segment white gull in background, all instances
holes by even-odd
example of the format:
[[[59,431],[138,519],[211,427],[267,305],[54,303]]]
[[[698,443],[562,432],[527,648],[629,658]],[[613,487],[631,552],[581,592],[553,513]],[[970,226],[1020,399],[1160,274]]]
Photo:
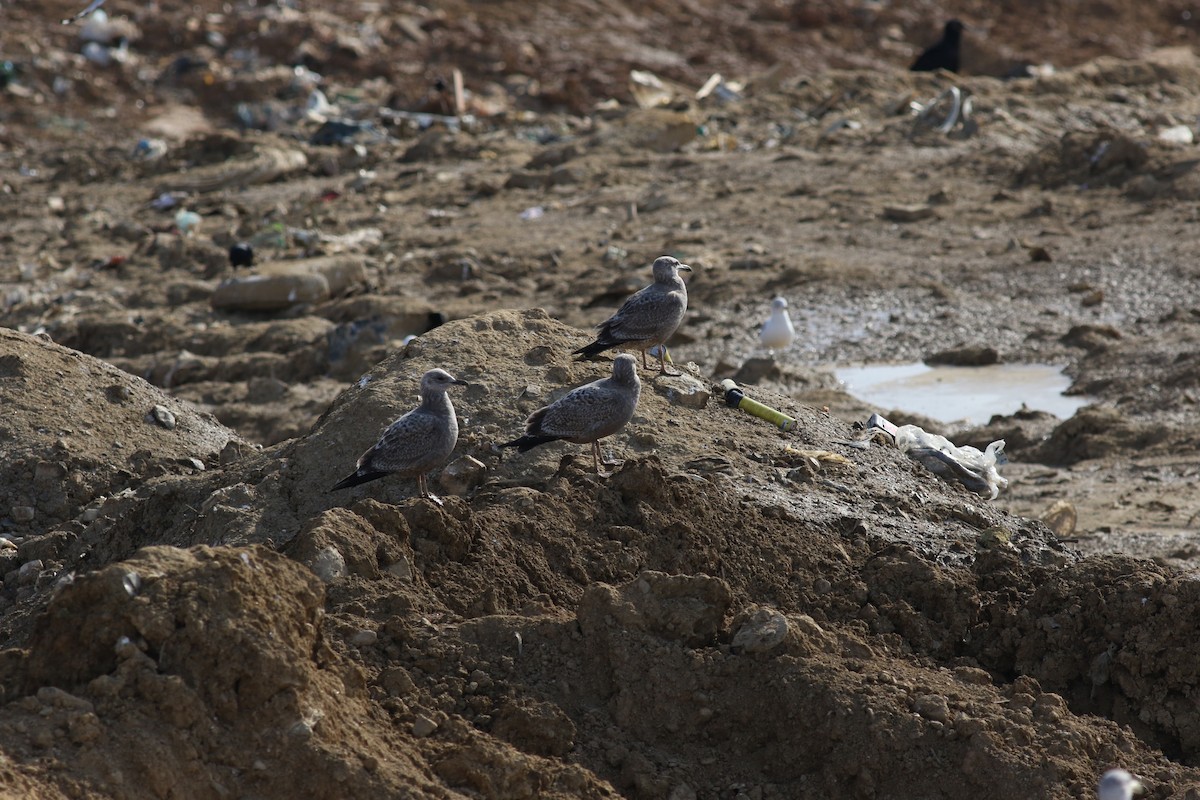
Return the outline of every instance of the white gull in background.
[[[786,299],[782,297],[777,297],[772,301],[770,317],[763,323],[759,335],[761,344],[771,351],[784,350],[791,346],[795,339],[795,329],[788,313],[788,304]]]
[[[1099,783],[1097,795],[1098,800],[1131,800],[1135,794],[1142,794],[1144,790],[1143,786],[1134,776],[1124,769],[1111,769],[1104,773]]]

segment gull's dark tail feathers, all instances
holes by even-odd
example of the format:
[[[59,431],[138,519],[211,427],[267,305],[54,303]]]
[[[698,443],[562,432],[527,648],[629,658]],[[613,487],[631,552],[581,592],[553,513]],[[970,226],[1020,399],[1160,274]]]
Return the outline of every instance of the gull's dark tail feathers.
[[[601,338],[583,347],[573,351],[572,355],[579,355],[583,358],[593,358],[601,353],[618,345],[620,343],[607,341]]]
[[[502,447],[517,447],[520,453],[526,452],[536,447],[549,442],[556,441],[559,437],[550,436],[528,435],[523,435],[517,439],[500,445]]]
[[[357,471],[343,479],[333,486],[329,491],[334,491],[355,486],[375,480],[383,477],[389,473],[380,471],[370,470],[364,471]]]

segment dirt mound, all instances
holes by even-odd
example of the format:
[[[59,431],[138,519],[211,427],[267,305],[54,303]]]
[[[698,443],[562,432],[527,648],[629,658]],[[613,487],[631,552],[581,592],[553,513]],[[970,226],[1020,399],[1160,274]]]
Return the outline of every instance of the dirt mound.
[[[1189,238],[1200,177],[1191,154],[1200,83],[1191,10],[1119,0],[1046,8],[1010,3],[625,3],[219,4],[107,9],[128,46],[82,50],[81,25],[58,24],[81,6],[9,3],[0,35],[0,327],[0,378],[0,773],[7,791],[33,797],[400,797],[865,798],[1086,797],[1109,766],[1138,771],[1152,798],[1200,795],[1200,723],[1192,703],[1199,479],[1196,344],[1200,283]],[[647,373],[634,420],[602,446],[620,465],[609,479],[595,476],[586,447],[555,442],[521,455],[502,449],[531,411],[612,367],[568,357],[666,253],[692,264],[689,313],[670,347],[681,378]],[[967,432],[848,396],[834,367],[966,353],[1005,363],[1060,364],[1092,405],[1066,421],[1027,407]],[[445,505],[415,499],[412,480],[392,478],[329,493],[388,422],[413,406],[419,375],[441,366],[472,383],[453,394],[462,432],[451,462],[430,476]],[[979,446],[1008,438],[1007,491],[993,503],[944,482],[855,426],[875,410]],[[951,16],[967,23],[963,75],[913,74],[903,69]],[[788,298],[799,336],[788,351],[763,353],[756,332],[776,294]],[[797,422],[787,433],[724,403],[716,380],[729,377]],[[969,100],[969,115],[944,133],[918,112],[953,85]],[[232,269],[226,253],[238,241],[255,247],[255,265]],[[466,117],[453,117],[455,70],[462,71]],[[1060,515],[1057,536],[1037,520],[1052,506]],[[665,103],[647,105],[657,75]]]
[[[730,789],[778,798],[816,793],[959,798],[979,795],[1073,797],[1086,792],[1103,766],[1119,762],[1165,784],[1182,787],[1192,773],[1153,756],[1144,743],[1187,758],[1196,751],[1195,716],[1144,687],[1177,681],[1149,653],[1189,651],[1169,621],[1195,611],[1184,581],[1131,560],[1079,561],[1039,525],[1006,517],[885,448],[845,448],[846,461],[796,461],[787,446],[829,450],[856,436],[847,425],[763,389],[759,396],[803,420],[798,434],[786,435],[724,405],[680,406],[674,381],[650,376],[636,417],[610,445],[626,462],[610,480],[598,480],[580,448],[558,443],[518,456],[498,454],[492,444],[518,429],[527,409],[609,368],[567,356],[587,335],[533,310],[497,312],[447,323],[386,359],[338,399],[305,437],[203,474],[163,477],[108,503],[63,556],[76,576],[34,585],[20,616],[9,615],[4,668],[9,701],[0,731],[22,771],[68,791],[82,781],[110,792],[161,791],[181,774],[201,797],[246,785],[265,795],[323,796],[330,788],[306,775],[305,763],[358,792],[412,790],[423,796],[700,796]],[[326,491],[389,420],[412,404],[417,376],[437,364],[472,382],[457,403],[464,430],[457,454],[485,464],[479,484],[439,506],[414,498],[406,481],[386,479],[340,494]],[[114,731],[132,726],[158,736],[152,756]],[[34,759],[47,752],[75,766],[61,778],[40,772]],[[1071,610],[1091,587],[1105,587],[1086,615]]]
[[[0,403],[5,411],[0,426],[0,441],[5,442],[5,457],[0,464],[0,526],[13,536],[26,537],[79,517],[84,508],[105,496],[116,495],[155,476],[202,471],[213,466],[226,446],[241,440],[208,415],[105,362],[40,338],[0,328]]]

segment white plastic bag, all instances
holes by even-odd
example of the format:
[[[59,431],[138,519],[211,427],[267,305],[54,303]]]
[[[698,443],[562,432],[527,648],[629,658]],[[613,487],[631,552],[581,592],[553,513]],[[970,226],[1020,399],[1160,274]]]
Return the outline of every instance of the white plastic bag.
[[[929,433],[914,425],[902,425],[896,429],[894,437],[898,449],[939,476],[949,480],[956,480],[977,494],[988,494],[993,501],[1008,484],[1008,480],[999,475],[997,466],[1007,461],[1003,456],[1004,440],[993,441],[984,452],[970,446],[957,446],[943,436]]]

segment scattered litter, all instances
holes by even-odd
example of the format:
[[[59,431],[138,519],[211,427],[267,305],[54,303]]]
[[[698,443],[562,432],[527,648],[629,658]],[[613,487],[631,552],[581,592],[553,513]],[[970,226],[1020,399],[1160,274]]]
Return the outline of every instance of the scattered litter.
[[[853,466],[853,461],[840,454],[825,450],[795,448],[789,445],[784,447],[784,463],[793,465],[798,461],[809,461],[818,464],[826,464],[846,467]]]
[[[174,217],[174,222],[180,234],[186,236],[191,235],[198,227],[201,221],[200,215],[194,212],[182,208]]]
[[[332,114],[337,112],[336,107],[329,102],[325,94],[319,88],[314,88],[309,95],[306,102],[305,111],[305,116],[309,119],[316,122],[323,122]]]
[[[1160,130],[1157,135],[1159,140],[1170,143],[1183,144],[1192,144],[1194,141],[1194,134],[1191,128],[1186,125],[1177,125]]]
[[[164,140],[156,138],[140,138],[136,144],[132,154],[135,159],[146,161],[152,161],[162,157],[168,152],[168,146]]]
[[[792,429],[797,425],[797,420],[775,409],[753,400],[746,396],[733,380],[727,379],[719,384],[725,392],[725,401],[728,406],[742,410],[752,415],[770,422],[786,432]]]
[[[329,146],[343,144],[362,134],[367,136],[374,140],[384,139],[385,135],[369,122],[363,122],[338,118],[325,121],[310,137],[310,144],[318,146]]]
[[[925,103],[914,101],[910,103],[910,109],[916,116],[915,123],[916,127],[925,126],[943,134],[950,134],[956,127],[961,126],[961,134],[965,139],[975,134],[978,129],[977,123],[972,119],[973,107],[973,100],[957,86],[951,86],[936,97]]]
[[[993,441],[984,452],[970,446],[958,446],[942,436],[929,433],[915,425],[896,426],[874,413],[867,421],[867,427],[882,430],[892,436],[898,449],[930,471],[947,481],[957,481],[976,494],[987,495],[994,500],[1008,485],[1008,480],[999,475],[996,467],[1008,462],[1003,454],[1004,440]]]
[[[402,111],[386,108],[379,108],[378,113],[381,118],[394,122],[408,122],[414,124],[418,130],[423,131],[435,126],[440,126],[452,131],[458,131],[463,128],[470,128],[477,122],[473,115],[465,114],[459,117],[448,115],[442,115],[430,113]]]
[[[852,130],[860,130],[863,126],[861,122],[847,118],[841,118],[828,126],[822,131],[818,138],[822,140],[843,129]]]
[[[150,206],[156,210],[163,211],[168,210],[174,207],[184,195],[170,192],[165,192],[160,194],[150,202]]]
[[[541,206],[535,206],[526,209],[519,214],[520,218],[527,221],[541,219],[545,214],[545,209]]]
[[[93,0],[86,8],[73,16],[69,18],[62,19],[61,24],[65,25],[69,25],[99,9],[107,0]]]
[[[714,73],[697,92],[695,96],[697,100],[703,100],[711,95],[722,102],[732,102],[741,100],[744,87],[741,83],[726,82],[720,73]]]
[[[640,70],[630,70],[630,90],[639,108],[651,108],[669,103],[675,95],[658,76],[648,71]]]

